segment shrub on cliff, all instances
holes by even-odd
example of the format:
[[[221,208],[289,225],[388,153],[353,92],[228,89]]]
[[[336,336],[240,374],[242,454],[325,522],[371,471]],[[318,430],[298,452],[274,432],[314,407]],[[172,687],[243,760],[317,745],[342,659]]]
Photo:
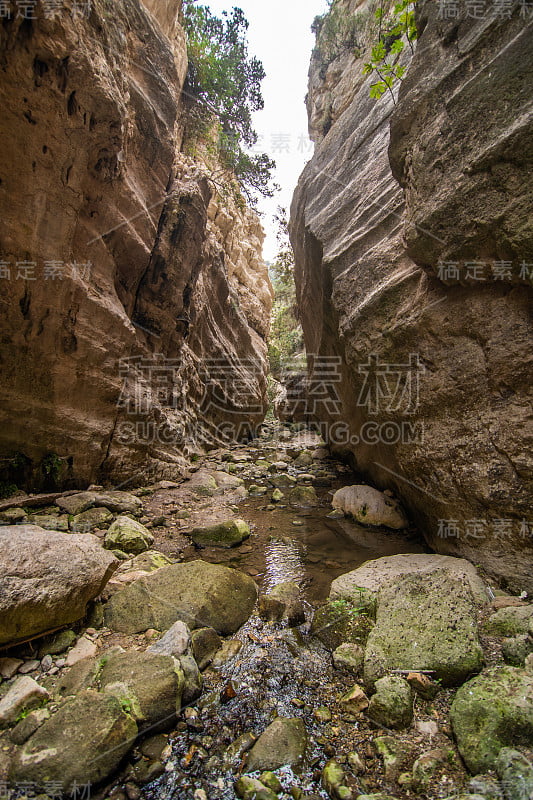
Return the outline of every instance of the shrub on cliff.
[[[224,12],[219,19],[205,6],[197,5],[195,0],[184,0],[184,26],[187,34],[189,66],[185,91],[191,102],[189,112],[189,136],[204,139],[209,145],[209,149],[223,169],[233,173],[249,200],[253,201],[256,193],[272,197],[271,172],[275,165],[266,154],[253,155],[249,151],[257,142],[258,138],[252,123],[252,114],[264,106],[260,85],[265,75],[262,63],[255,57],[249,57],[246,36],[248,23],[241,9],[235,8],[230,12]],[[223,179],[223,175],[213,176],[215,183]]]

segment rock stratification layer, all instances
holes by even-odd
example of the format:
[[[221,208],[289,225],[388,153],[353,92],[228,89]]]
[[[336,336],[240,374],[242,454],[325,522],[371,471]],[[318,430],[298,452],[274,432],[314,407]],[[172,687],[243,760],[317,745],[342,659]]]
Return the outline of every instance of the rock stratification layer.
[[[20,484],[32,477],[35,484],[53,481],[62,485],[99,480],[140,482],[148,477],[175,477],[193,450],[221,438],[221,424],[244,434],[261,420],[265,409],[266,338],[272,293],[261,256],[262,231],[255,214],[232,200],[216,197],[203,169],[181,153],[183,130],[182,90],[187,69],[185,37],[179,19],[181,0],[161,4],[152,0],[94,0],[90,14],[74,13],[69,4],[52,15],[38,4],[31,20],[13,10],[0,21],[0,62],[2,85],[0,192],[1,329],[0,444],[5,481]]]
[[[518,3],[509,20],[493,16],[439,20],[437,3],[423,2],[416,5],[420,38],[396,105],[388,93],[379,102],[369,99],[369,82],[359,74],[364,58],[345,54],[319,73],[315,54],[310,73],[310,127],[317,143],[316,153],[301,177],[292,206],[291,236],[296,255],[296,280],[307,349],[311,356],[311,381],[324,357],[338,359],[337,376],[330,384],[330,402],[312,403],[335,450],[349,454],[360,471],[380,487],[395,490],[432,546],[440,552],[466,556],[519,590],[532,590],[532,413],[531,409],[532,205],[531,87],[525,71],[533,56],[532,21],[520,16]],[[366,5],[351,1],[347,10],[360,12]],[[345,75],[352,75],[351,98],[347,94]],[[325,103],[329,109],[328,125],[323,125]]]

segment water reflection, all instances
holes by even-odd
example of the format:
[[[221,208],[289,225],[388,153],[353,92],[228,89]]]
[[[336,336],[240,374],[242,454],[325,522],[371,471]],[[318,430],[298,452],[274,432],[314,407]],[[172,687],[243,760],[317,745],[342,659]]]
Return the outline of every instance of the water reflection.
[[[289,581],[299,583],[306,572],[303,554],[298,546],[293,542],[275,539],[270,541],[266,546],[265,551],[265,573],[263,581],[263,587],[265,591],[269,591],[277,585],[281,583]]]

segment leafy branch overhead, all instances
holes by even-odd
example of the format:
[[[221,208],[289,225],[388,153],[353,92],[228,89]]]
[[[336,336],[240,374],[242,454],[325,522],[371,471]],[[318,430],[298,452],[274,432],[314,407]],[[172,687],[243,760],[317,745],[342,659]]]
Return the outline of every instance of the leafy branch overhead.
[[[395,99],[392,89],[396,82],[402,80],[405,74],[406,68],[399,63],[399,58],[406,45],[414,52],[414,43],[418,35],[414,11],[415,0],[400,0],[388,12],[382,3],[375,11],[375,17],[379,25],[378,40],[372,49],[370,60],[364,65],[363,74],[367,75],[376,74],[377,80],[370,86],[370,96],[376,99],[381,98],[388,90],[391,94],[394,103]]]
[[[265,73],[262,63],[255,57],[249,57],[246,37],[248,23],[241,9],[235,8],[230,12],[223,12],[221,19],[213,15],[208,7],[196,4],[196,0],[185,0],[183,8],[185,30],[187,34],[189,67],[187,76],[186,95],[191,101],[189,112],[189,137],[202,139],[214,146],[214,154],[222,167],[234,175],[249,200],[253,201],[256,193],[272,197],[271,173],[276,164],[265,154],[252,155],[248,151],[257,143],[258,137],[253,127],[252,114],[264,107],[261,86]]]

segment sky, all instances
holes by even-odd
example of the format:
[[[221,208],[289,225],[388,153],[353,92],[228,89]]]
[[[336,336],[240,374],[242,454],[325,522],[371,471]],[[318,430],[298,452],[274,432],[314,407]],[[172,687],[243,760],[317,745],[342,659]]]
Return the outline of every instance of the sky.
[[[266,108],[254,116],[255,128],[259,136],[256,152],[265,152],[277,162],[275,180],[283,189],[271,199],[261,199],[257,207],[262,214],[261,220],[267,236],[264,248],[264,258],[271,262],[277,253],[276,230],[272,217],[279,205],[288,209],[300,174],[313,153],[313,145],[308,138],[307,115],[305,105],[305,96],[307,92],[307,77],[311,53],[314,45],[314,35],[310,29],[313,18],[327,9],[327,0],[215,0],[201,0],[217,15],[236,6],[242,9],[250,24],[248,32],[249,54],[258,57],[262,62],[267,76],[261,85]]]

